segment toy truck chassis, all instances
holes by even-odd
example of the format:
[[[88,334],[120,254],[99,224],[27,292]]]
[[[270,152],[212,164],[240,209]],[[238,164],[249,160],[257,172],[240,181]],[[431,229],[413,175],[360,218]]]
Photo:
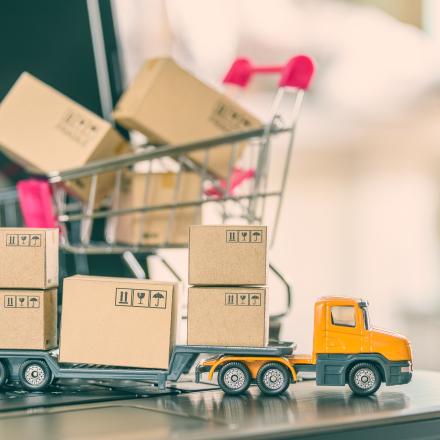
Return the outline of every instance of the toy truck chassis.
[[[176,345],[172,351],[169,370],[100,366],[81,364],[59,364],[53,351],[27,350],[0,350],[0,386],[4,385],[7,381],[18,382],[27,390],[35,391],[44,389],[56,379],[112,380],[141,380],[155,385],[161,390],[165,389],[167,381],[177,381],[181,375],[188,372],[196,361],[200,354],[207,354],[237,356],[272,356],[276,357],[290,355],[294,347],[290,345],[285,345],[262,347],[235,347],[213,346],[196,346]]]

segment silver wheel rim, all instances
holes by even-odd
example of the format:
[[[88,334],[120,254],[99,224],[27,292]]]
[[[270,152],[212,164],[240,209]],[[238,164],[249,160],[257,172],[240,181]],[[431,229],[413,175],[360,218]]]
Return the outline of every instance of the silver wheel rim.
[[[246,377],[244,372],[240,369],[236,367],[235,367],[228,369],[224,375],[223,380],[225,384],[229,389],[233,389],[235,390],[239,389],[244,385]]]
[[[282,388],[284,384],[285,380],[284,376],[280,370],[275,368],[270,368],[263,374],[263,378],[262,379],[264,384],[268,389],[275,390]]]
[[[364,390],[370,389],[374,387],[376,383],[376,378],[374,373],[371,369],[367,368],[362,368],[355,372],[354,381],[357,387]]]
[[[37,386],[43,384],[46,378],[46,374],[44,370],[41,366],[36,364],[32,364],[26,368],[24,375],[26,382],[33,386]]]

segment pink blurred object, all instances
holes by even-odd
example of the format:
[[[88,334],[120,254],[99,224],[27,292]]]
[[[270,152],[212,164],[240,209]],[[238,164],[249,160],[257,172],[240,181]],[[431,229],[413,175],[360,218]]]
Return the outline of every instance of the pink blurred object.
[[[27,179],[18,182],[16,186],[18,195],[19,202],[24,221],[24,226],[29,227],[54,228],[58,227],[52,204],[52,193],[50,185],[47,181],[35,179]]]
[[[230,182],[229,190],[227,195],[233,195],[234,189],[238,187],[243,181],[253,178],[255,175],[255,169],[250,169],[246,170],[239,168],[234,168],[231,175]],[[212,187],[206,190],[205,191],[205,195],[210,196],[222,197],[225,195],[227,188],[226,180],[223,179],[218,182],[218,187]]]
[[[224,78],[223,84],[232,84],[242,88],[246,87],[254,74],[267,74],[280,73],[281,77],[278,83],[279,87],[292,87],[306,90],[309,86],[313,76],[315,68],[313,60],[309,57],[305,55],[299,55],[291,58],[285,65],[260,66],[256,66],[247,58],[237,58],[234,62]]]

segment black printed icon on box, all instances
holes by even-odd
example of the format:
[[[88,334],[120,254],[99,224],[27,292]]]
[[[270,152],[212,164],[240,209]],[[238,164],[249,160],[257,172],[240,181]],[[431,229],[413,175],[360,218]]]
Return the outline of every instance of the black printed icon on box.
[[[30,235],[28,234],[19,234],[19,246],[23,246],[28,247],[30,243]]]
[[[262,232],[260,231],[252,231],[251,233],[251,237],[250,241],[253,243],[261,243],[262,241]]]
[[[28,308],[39,308],[40,304],[39,299],[38,297],[28,297]]]
[[[6,237],[6,245],[9,246],[17,246],[19,245],[18,240],[18,234],[7,234]]]
[[[135,307],[147,307],[147,309],[150,305],[150,292],[147,290],[135,289],[134,291],[133,300],[133,304],[131,304]]]
[[[14,296],[5,296],[4,301],[4,307],[7,308],[15,308],[16,306],[16,297]]]
[[[226,242],[233,243],[237,243],[238,241],[238,231],[232,230],[227,230],[226,233]]]
[[[225,305],[232,306],[238,305],[237,304],[237,294],[235,293],[225,293]]]
[[[117,288],[116,287],[115,301],[115,305],[118,306],[132,306],[133,304],[133,289]]]
[[[249,294],[247,293],[240,293],[242,294],[238,294],[238,305],[243,306],[248,306],[249,304]]]
[[[166,298],[167,294],[166,291],[157,290],[153,290],[150,294],[150,307],[153,308],[162,308],[162,309],[166,308]]]
[[[250,231],[246,230],[240,230],[242,231],[238,231],[239,241],[241,243],[246,243],[250,242]]]
[[[261,304],[261,294],[259,293],[253,293],[255,294],[250,294],[249,301],[249,305],[252,306],[260,306]]]
[[[41,247],[41,235],[39,234],[31,234],[30,237],[30,246],[33,247]]]

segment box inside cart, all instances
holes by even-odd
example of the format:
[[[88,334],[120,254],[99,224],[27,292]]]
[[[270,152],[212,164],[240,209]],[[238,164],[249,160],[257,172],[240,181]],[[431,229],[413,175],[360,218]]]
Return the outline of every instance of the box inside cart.
[[[48,85],[28,73],[24,72],[18,79],[1,103],[0,110],[0,150],[32,173],[43,174],[82,166],[89,162],[114,156],[128,151],[128,144],[113,128],[111,124]],[[87,200],[90,187],[90,178],[84,178],[66,183],[71,193],[83,200]],[[107,173],[100,176],[97,187],[96,202],[111,191],[114,181],[114,173]]]
[[[176,205],[175,209],[163,209],[145,212],[141,212],[120,216],[117,222],[116,235],[116,240],[120,243],[136,245],[159,245],[165,243],[172,245],[183,245],[188,243],[188,230],[190,225],[201,223],[201,210],[199,206],[177,207],[180,202],[194,202],[200,198],[201,184],[201,179],[198,174],[191,172],[174,173],[169,171],[164,173],[128,173],[124,176],[119,203],[119,209],[134,209],[144,207],[154,208],[163,205]]]
[[[262,127],[261,121],[249,112],[217,90],[198,79],[169,58],[155,58],[147,61],[142,67],[137,76],[118,102],[113,113],[116,121],[126,128],[137,130],[146,135],[151,143],[175,145],[208,139],[234,132]],[[207,165],[210,172],[219,177],[227,177],[231,158],[232,146],[220,146],[210,150]],[[204,165],[206,158],[204,150],[187,154],[189,158],[199,165]],[[235,153],[235,160],[239,157],[245,145],[239,144]]]

